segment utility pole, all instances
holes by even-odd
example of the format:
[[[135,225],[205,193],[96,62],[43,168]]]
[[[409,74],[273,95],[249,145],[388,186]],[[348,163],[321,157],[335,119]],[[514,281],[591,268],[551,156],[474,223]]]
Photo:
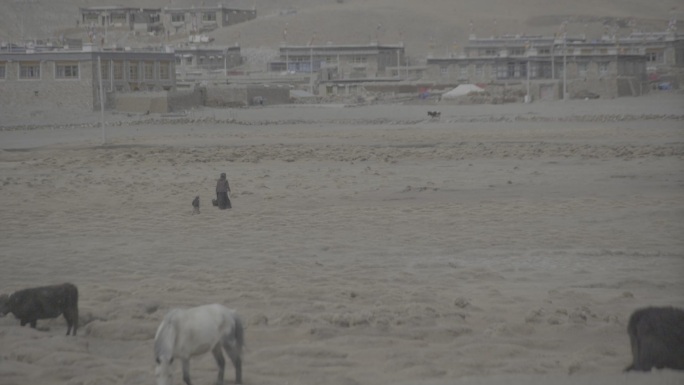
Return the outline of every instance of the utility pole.
[[[565,34],[564,33],[563,58],[563,101],[567,100],[567,38]]]
[[[526,66],[527,66],[526,71],[527,78],[526,91],[526,95],[525,99],[526,103],[531,103],[530,84],[531,73],[530,50],[530,43],[528,42],[526,46],[527,63]]]
[[[566,101],[567,99],[567,21],[564,21],[562,25],[563,31],[563,100]]]
[[[102,73],[101,60],[101,56],[98,56],[98,71],[99,89],[100,103],[101,119],[102,141],[102,145],[106,144],[106,134],[105,130],[104,111],[104,92],[102,82]]]

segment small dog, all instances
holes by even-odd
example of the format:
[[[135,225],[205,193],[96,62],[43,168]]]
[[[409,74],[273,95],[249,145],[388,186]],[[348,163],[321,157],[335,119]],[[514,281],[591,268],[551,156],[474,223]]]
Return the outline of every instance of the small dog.
[[[196,196],[192,202],[193,211],[193,215],[196,214],[200,214],[200,197],[198,196]]]
[[[430,118],[439,118],[441,116],[441,112],[437,111],[428,111],[427,113]]]

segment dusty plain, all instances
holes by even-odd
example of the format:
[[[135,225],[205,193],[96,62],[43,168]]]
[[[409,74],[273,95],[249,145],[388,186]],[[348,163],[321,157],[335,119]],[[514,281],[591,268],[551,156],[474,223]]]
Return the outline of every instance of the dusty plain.
[[[684,374],[665,370],[644,375],[620,373],[631,360],[626,324],[631,311],[647,305],[684,305],[684,97],[680,94],[658,94],[640,98],[485,106],[372,105],[282,106],[231,110],[202,108],[180,116],[134,116],[107,114],[104,146],[99,114],[35,110],[3,111],[0,135],[0,292],[69,281],[80,287],[81,327],[76,337],[67,337],[64,318],[39,322],[38,330],[23,327],[11,315],[0,319],[0,384],[153,384],[153,337],[160,320],[169,309],[218,302],[238,310],[247,324],[244,384],[487,384],[491,383],[618,384],[683,384]],[[219,173],[228,173],[233,209],[222,212],[210,205]],[[192,362],[192,378],[196,384],[212,384],[217,370],[210,354]],[[192,215],[193,196],[201,195],[201,215]],[[440,109],[441,119],[427,119],[426,110]],[[226,381],[232,384],[233,370],[227,369]],[[179,366],[174,383],[181,383]]]

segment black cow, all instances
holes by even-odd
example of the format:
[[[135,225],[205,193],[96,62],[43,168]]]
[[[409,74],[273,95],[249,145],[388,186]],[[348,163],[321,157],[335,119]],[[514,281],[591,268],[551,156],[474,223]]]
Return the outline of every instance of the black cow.
[[[76,286],[70,283],[63,283],[65,284],[24,289],[13,293],[9,295],[0,295],[0,315],[4,316],[9,313],[13,313],[16,318],[20,320],[22,326],[29,324],[32,328],[36,328],[37,320],[44,319],[55,318],[63,314],[67,322],[67,336],[72,330],[75,337],[78,326],[78,291]]]
[[[630,338],[633,360],[632,364],[627,367],[624,371],[649,371],[654,367],[658,369],[666,368],[684,370],[684,310],[672,307],[649,307],[637,310],[630,317],[627,330]]]
[[[427,113],[429,117],[434,118],[439,118],[441,116],[441,112],[437,111],[428,111]]]

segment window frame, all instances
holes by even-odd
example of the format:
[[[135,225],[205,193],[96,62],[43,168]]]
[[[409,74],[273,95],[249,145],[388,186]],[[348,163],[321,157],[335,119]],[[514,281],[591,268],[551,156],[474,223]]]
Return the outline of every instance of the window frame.
[[[19,63],[19,73],[18,80],[41,80],[41,67],[40,62],[32,61],[25,61]],[[33,70],[31,76],[27,76],[26,71],[26,70],[30,69],[37,69],[37,70],[35,75]]]
[[[54,76],[56,80],[80,80],[80,66],[79,62],[57,61],[59,62],[55,62],[54,71]],[[73,71],[75,67],[75,73]]]

